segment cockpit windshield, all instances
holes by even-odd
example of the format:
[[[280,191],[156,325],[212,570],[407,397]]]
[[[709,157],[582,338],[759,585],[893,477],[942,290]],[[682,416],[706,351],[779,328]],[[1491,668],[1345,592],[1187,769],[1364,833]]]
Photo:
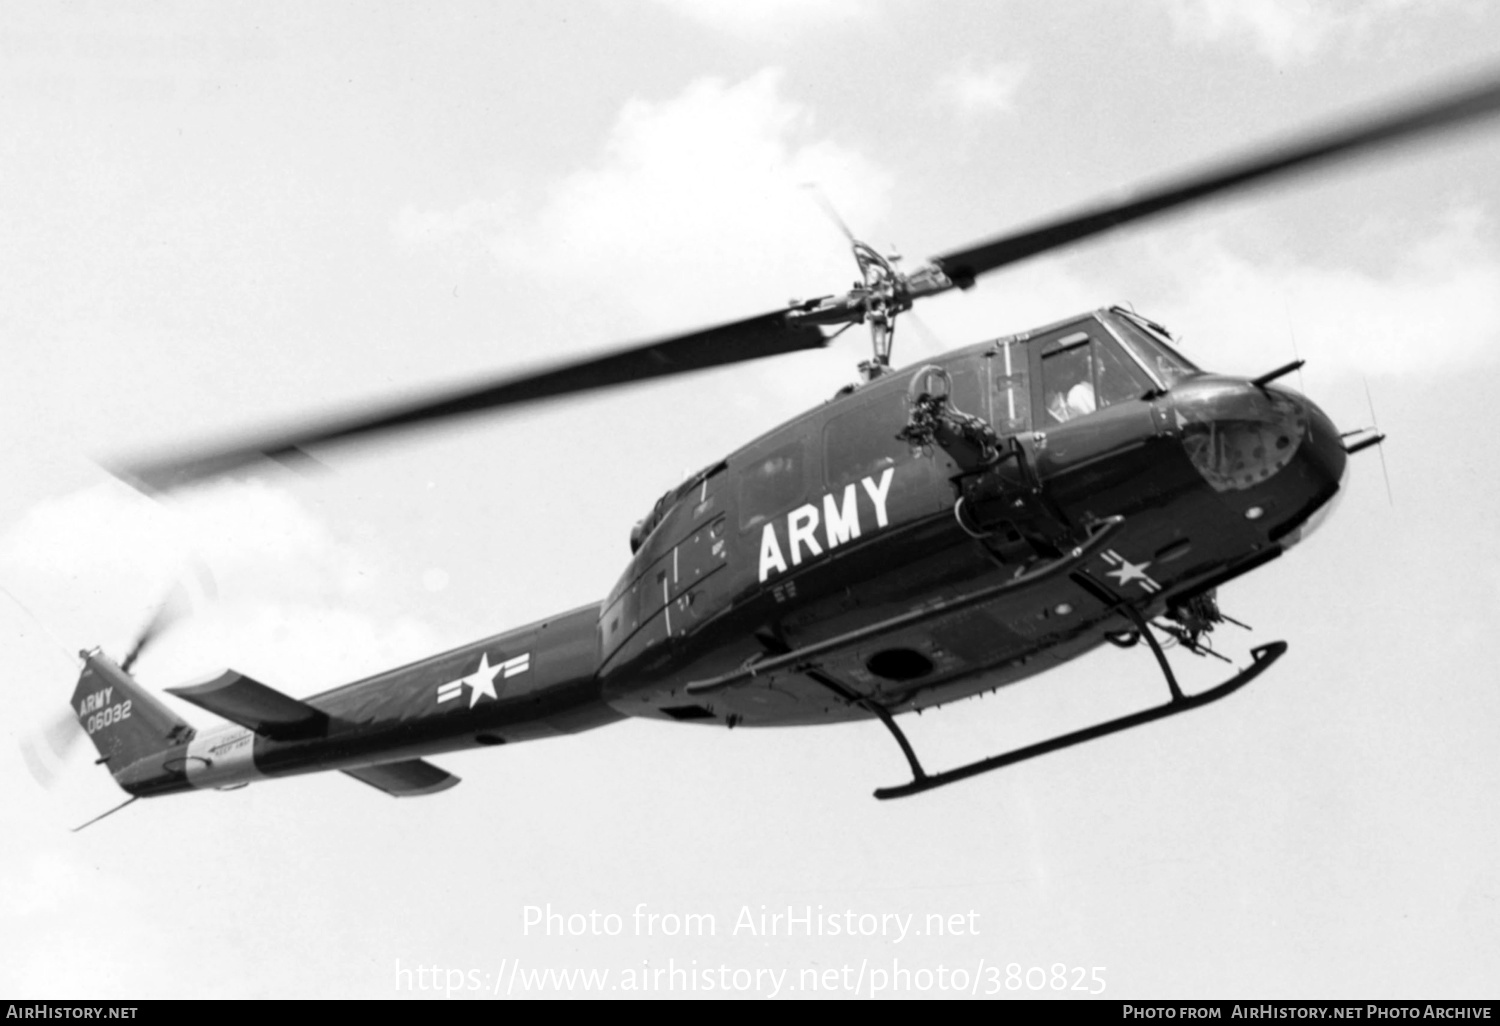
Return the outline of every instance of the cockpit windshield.
[[[1109,312],[1111,325],[1122,340],[1145,366],[1168,388],[1180,381],[1203,372],[1171,347],[1169,336],[1164,328],[1145,318],[1115,306]]]

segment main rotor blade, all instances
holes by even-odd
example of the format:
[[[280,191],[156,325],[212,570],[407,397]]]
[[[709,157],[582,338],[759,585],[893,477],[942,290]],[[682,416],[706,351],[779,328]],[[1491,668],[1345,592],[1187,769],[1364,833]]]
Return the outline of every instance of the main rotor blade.
[[[1217,167],[1138,192],[1134,198],[1097,206],[1041,225],[938,256],[931,259],[957,286],[968,286],[977,275],[1206,198],[1293,171],[1352,156],[1488,117],[1500,112],[1500,78],[1491,78],[1482,84],[1448,92],[1440,97],[1359,122],[1347,127],[1333,128],[1248,154]]]
[[[346,441],[510,406],[824,346],[828,340],[816,326],[788,324],[785,310],[771,313],[564,364],[527,375],[501,379],[404,404],[395,404],[359,415],[314,424],[280,433],[114,468],[116,474],[145,491],[161,491],[242,469],[265,459],[291,465],[311,460],[304,449],[328,443]]]

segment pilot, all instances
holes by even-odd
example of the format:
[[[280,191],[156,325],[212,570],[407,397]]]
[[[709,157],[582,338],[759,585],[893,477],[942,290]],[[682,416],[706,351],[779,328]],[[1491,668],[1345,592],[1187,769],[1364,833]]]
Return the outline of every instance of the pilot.
[[[1085,379],[1075,384],[1065,392],[1061,390],[1051,393],[1048,398],[1047,409],[1052,419],[1059,423],[1065,423],[1076,417],[1092,413],[1096,410],[1096,399],[1093,385]]]

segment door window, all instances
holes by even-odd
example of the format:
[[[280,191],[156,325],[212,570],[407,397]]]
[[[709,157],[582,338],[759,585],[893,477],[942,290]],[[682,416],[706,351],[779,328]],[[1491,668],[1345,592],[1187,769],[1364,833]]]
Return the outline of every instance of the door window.
[[[1044,343],[1041,356],[1043,392],[1046,423],[1053,425],[1062,424],[1108,406],[1139,398],[1154,388],[1136,363],[1120,351],[1117,342],[1102,331],[1073,330]]]
[[[799,441],[752,457],[738,476],[738,497],[741,530],[748,530],[759,526],[802,502],[804,491],[804,463],[803,444]]]

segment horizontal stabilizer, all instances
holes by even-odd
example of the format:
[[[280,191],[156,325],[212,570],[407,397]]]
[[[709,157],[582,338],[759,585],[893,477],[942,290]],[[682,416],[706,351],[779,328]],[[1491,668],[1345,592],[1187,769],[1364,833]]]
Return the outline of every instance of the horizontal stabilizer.
[[[325,734],[328,722],[327,714],[299,700],[290,697],[236,671],[231,670],[202,684],[165,689],[170,693],[272,740],[288,740],[315,737]]]
[[[403,761],[380,764],[345,770],[346,774],[360,781],[396,797],[414,797],[436,793],[447,789],[459,783],[459,778],[422,759],[412,759]]]

